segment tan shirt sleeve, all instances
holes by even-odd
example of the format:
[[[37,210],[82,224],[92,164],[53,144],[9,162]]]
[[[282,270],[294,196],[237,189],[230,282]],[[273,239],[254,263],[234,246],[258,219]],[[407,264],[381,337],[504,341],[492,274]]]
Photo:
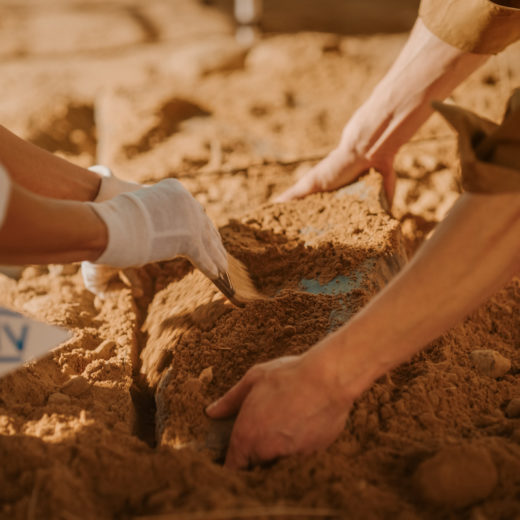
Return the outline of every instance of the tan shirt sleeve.
[[[464,51],[479,54],[496,54],[512,43],[520,39],[520,0],[421,0],[419,15],[423,22],[430,31],[447,43]]]
[[[8,175],[0,164],[0,228],[2,227],[5,216],[7,211],[8,205],[10,198],[11,188],[11,184],[10,179]]]
[[[456,106],[437,102],[433,103],[434,108],[440,112],[455,129],[458,135],[462,182],[463,188],[469,192],[488,194],[495,193],[520,192],[520,89],[516,89],[510,98],[503,121],[498,125],[473,113]]]

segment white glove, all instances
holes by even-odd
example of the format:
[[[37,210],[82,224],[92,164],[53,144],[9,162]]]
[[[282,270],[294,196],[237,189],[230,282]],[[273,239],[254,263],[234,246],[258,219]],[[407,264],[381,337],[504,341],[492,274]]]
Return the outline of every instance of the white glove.
[[[144,187],[132,193],[123,193],[105,202],[88,203],[105,223],[108,230],[108,243],[105,250],[94,263],[122,268],[142,266],[150,262],[169,260],[177,256],[185,256],[210,279],[215,279],[227,270],[227,256],[219,234],[202,207],[176,179],[167,179],[149,187]]]
[[[81,269],[85,287],[91,292],[101,297],[108,291],[110,281],[118,276],[119,270],[115,268],[103,265],[98,265],[85,261],[81,265]],[[93,202],[101,202],[112,198],[121,193],[135,191],[143,187],[136,183],[125,181],[114,176],[108,167],[97,165],[88,169],[102,176],[99,191]]]

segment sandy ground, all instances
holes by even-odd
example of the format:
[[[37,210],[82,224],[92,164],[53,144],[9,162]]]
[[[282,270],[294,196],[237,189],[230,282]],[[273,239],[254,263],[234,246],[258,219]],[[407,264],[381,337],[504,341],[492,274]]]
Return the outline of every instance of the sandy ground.
[[[201,407],[232,384],[254,361],[306,349],[347,316],[337,296],[293,292],[298,278],[316,278],[324,285],[342,274],[348,275],[374,255],[413,253],[459,196],[455,135],[434,115],[397,157],[398,185],[391,218],[377,201],[343,207],[348,224],[335,223],[329,235],[304,247],[291,238],[301,219],[323,227],[322,213],[338,202],[330,195],[313,197],[308,204],[277,209],[267,201],[333,147],[347,118],[370,92],[405,42],[406,34],[351,36],[315,33],[268,36],[247,52],[234,42],[232,24],[222,12],[191,0],[21,1],[0,3],[0,122],[23,137],[84,166],[103,161],[127,179],[150,183],[171,175],[182,179],[221,227],[227,246],[250,267],[256,283],[271,299],[238,310],[231,308],[181,260],[140,269],[142,292],[131,291],[122,280],[105,302],[85,291],[76,266],[27,267],[18,282],[0,277],[0,303],[74,331],[74,338],[42,360],[0,380],[0,519],[126,519],[168,512],[171,519],[216,518],[215,511],[228,511],[218,518],[240,518],[253,507],[256,518],[290,518],[283,508],[303,508],[321,518],[466,518],[472,520],[520,518],[520,410],[510,400],[520,397],[520,283],[518,278],[412,360],[378,382],[356,403],[342,436],[328,450],[308,457],[294,457],[248,472],[233,473],[221,467],[213,444],[202,446],[208,427],[201,415]],[[510,89],[520,83],[519,45],[491,60],[454,93],[453,100],[494,120],[500,119]],[[493,349],[511,361],[511,369],[495,377],[481,374],[475,366],[473,350]],[[350,311],[359,308],[379,287],[375,284],[349,295]]]

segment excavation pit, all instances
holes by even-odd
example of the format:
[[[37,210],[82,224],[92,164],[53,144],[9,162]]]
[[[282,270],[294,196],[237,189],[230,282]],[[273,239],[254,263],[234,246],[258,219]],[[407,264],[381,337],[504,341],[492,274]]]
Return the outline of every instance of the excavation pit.
[[[218,429],[203,413],[204,407],[227,390],[254,364],[281,356],[302,353],[353,315],[398,272],[406,260],[399,225],[385,210],[381,176],[374,171],[350,188],[333,193],[317,194],[306,199],[282,204],[268,204],[230,221],[220,229],[227,250],[247,266],[258,290],[268,298],[250,302],[243,309],[232,306],[201,273],[195,271],[168,284],[153,297],[144,326],[148,339],[141,355],[143,370],[151,387],[156,388],[156,432],[158,445],[210,450],[215,459],[222,459],[229,428]]]

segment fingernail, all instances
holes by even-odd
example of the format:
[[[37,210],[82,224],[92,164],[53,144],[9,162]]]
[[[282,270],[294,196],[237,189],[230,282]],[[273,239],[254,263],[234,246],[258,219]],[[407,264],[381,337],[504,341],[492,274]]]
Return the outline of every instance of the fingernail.
[[[215,401],[206,407],[206,413],[211,413],[217,406],[220,400],[216,400],[218,401]]]

